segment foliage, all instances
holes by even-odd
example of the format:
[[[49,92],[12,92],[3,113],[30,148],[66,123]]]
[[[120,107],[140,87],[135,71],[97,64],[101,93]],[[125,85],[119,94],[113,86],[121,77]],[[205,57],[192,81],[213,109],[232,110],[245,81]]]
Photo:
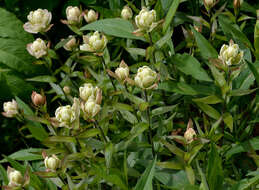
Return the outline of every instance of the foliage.
[[[15,98],[19,111],[15,116],[17,121],[1,117],[1,131],[15,125],[18,133],[14,136],[20,139],[26,146],[13,153],[5,152],[0,163],[0,180],[3,188],[10,189],[10,178],[5,168],[9,165],[24,176],[23,189],[128,189],[143,190],[147,189],[200,190],[254,190],[259,188],[259,168],[258,108],[259,98],[257,93],[259,81],[259,23],[256,11],[259,7],[259,3],[255,1],[244,1],[241,5],[234,1],[215,1],[209,6],[205,1],[167,0],[145,0],[140,1],[116,0],[99,1],[95,0],[75,0],[67,1],[49,0],[35,4],[34,1],[16,1],[6,0],[0,3],[6,7],[0,9],[0,73],[1,103]],[[42,31],[33,35],[23,30],[23,23],[27,22],[26,15],[38,8],[45,8],[52,12],[52,21],[48,32]],[[141,15],[143,5],[156,12],[156,20],[152,17],[155,12],[148,12],[151,22],[149,26],[134,20],[136,15]],[[66,10],[67,6],[80,6],[80,12],[77,23],[71,23],[67,16]],[[32,43],[37,38],[44,39],[39,60],[33,57],[31,51],[36,51]],[[93,9],[99,14],[97,20],[87,24],[82,15],[88,14],[86,9]],[[125,5],[132,9],[134,17],[128,20],[121,18],[121,11]],[[8,132],[4,132],[7,143],[12,146],[16,141],[10,138]],[[81,48],[83,44],[89,45],[88,52]],[[2,115],[9,116],[5,108]],[[39,93],[34,93],[30,101],[30,96],[33,90]],[[91,42],[93,35],[96,43]]]

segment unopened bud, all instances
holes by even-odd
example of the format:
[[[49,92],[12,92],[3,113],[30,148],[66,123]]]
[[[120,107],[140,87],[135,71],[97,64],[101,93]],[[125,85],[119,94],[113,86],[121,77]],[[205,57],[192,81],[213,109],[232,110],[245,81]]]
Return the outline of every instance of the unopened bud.
[[[46,97],[42,95],[37,93],[38,92],[33,91],[31,97],[32,101],[35,106],[40,106],[45,104],[46,102]]]
[[[192,128],[188,128],[184,134],[184,137],[187,142],[187,143],[191,143],[194,139],[194,138],[196,135],[196,133],[194,129]]]
[[[97,14],[94,10],[90,9],[90,10],[85,12],[84,18],[87,23],[90,23],[96,21],[98,18],[98,12]]]
[[[67,19],[69,24],[77,24],[81,22],[82,15],[80,14],[82,14],[79,8],[75,6],[76,7],[68,6],[66,9],[66,13]]]
[[[128,20],[132,18],[133,14],[133,13],[130,7],[128,6],[124,6],[124,7],[121,12],[121,16],[123,19]]]
[[[63,90],[65,94],[70,94],[71,91],[69,86],[65,86],[64,85]]]
[[[47,156],[44,160],[44,163],[46,168],[52,171],[56,171],[56,169],[60,167],[60,161],[57,157],[56,155],[53,155],[50,157]]]
[[[128,79],[129,73],[129,68],[127,64],[122,60],[119,67],[115,70],[115,73],[117,77],[120,81],[124,81],[127,77]]]
[[[208,11],[210,9],[214,6],[214,0],[203,0],[204,1],[204,5]]]

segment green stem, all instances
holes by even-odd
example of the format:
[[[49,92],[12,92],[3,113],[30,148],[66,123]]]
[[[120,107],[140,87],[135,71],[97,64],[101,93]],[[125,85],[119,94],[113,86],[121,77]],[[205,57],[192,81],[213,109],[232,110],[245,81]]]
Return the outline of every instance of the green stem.
[[[155,51],[152,51],[152,57],[153,63],[152,61],[153,67],[156,71],[156,66],[155,68],[156,62],[155,55]],[[154,44],[152,40],[152,37],[150,32],[148,32],[149,39],[150,45],[151,46],[154,48]]]
[[[107,72],[106,69],[107,69],[106,66],[105,61],[103,56],[101,56],[101,60],[103,67],[103,68],[108,76],[110,80],[115,91],[117,91],[117,89],[111,77]]]
[[[155,156],[155,152],[153,140],[152,135],[152,131],[151,120],[150,111],[150,107],[148,107],[147,110],[148,123],[149,127],[149,143],[151,144],[152,148],[152,154],[154,158]],[[147,91],[145,90],[144,89],[144,94],[146,102],[149,102],[148,99]]]
[[[99,125],[97,121],[94,121],[94,126],[100,130],[101,134],[102,137],[105,143],[105,145],[108,141],[106,138],[106,137],[103,130],[102,129]]]

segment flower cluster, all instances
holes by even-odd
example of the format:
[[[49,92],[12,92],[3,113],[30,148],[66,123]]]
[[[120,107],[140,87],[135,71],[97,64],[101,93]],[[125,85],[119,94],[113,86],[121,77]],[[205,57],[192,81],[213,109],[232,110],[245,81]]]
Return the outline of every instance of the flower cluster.
[[[229,45],[224,44],[221,48],[219,56],[219,59],[225,64],[229,66],[234,65],[236,65],[240,63],[243,57],[243,51],[240,51],[238,44],[234,44],[234,42],[232,41],[230,41]]]

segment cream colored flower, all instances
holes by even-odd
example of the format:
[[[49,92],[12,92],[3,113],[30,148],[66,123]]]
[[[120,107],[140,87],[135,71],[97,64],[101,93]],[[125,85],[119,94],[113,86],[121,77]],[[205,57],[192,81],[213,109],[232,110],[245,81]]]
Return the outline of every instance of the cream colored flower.
[[[220,59],[224,62],[224,64],[231,66],[229,65],[235,65],[240,63],[243,57],[243,51],[240,51],[239,48],[238,44],[235,44],[231,41],[229,45],[224,44],[221,48],[219,58]]]
[[[151,69],[147,66],[142,66],[144,67],[139,68],[136,75],[134,81],[135,79],[135,84],[141,88],[145,89],[149,89],[154,88],[157,81],[158,80],[157,73]]]
[[[20,171],[15,170],[12,168],[8,168],[8,173],[7,171],[8,175],[9,182],[8,186],[13,187],[17,187],[22,186],[24,180],[22,175]]]
[[[68,24],[79,24],[81,22],[82,18],[82,13],[78,7],[68,6],[66,9],[66,13]]]
[[[129,68],[127,64],[122,60],[119,67],[115,70],[115,73],[118,79],[122,81],[124,81],[127,77],[128,79],[129,73]]]
[[[84,18],[87,23],[90,23],[96,21],[98,18],[98,13],[96,12],[92,9],[85,11]]]
[[[133,13],[130,7],[128,6],[124,6],[124,7],[121,12],[121,17],[126,20],[128,20],[132,18],[133,17]]]
[[[82,51],[95,52],[99,52],[103,51],[106,46],[108,41],[105,35],[102,35],[97,31],[93,33],[95,34],[89,35],[87,35],[83,36],[84,45],[80,45],[80,50]]]
[[[65,106],[62,106],[58,108],[57,109],[55,113],[56,118],[60,123],[60,127],[70,127],[72,123],[76,120],[76,113],[74,109],[69,105]]]
[[[82,104],[82,108],[84,115],[84,117],[85,119],[90,118],[88,119],[92,118],[98,114],[101,109],[101,106],[100,105],[96,103],[95,99],[90,98],[88,101]]]
[[[18,106],[16,101],[15,100],[11,100],[13,101],[6,102],[3,104],[3,108],[4,112],[2,114],[6,117],[14,117],[17,113],[18,115]]]
[[[154,10],[149,11],[148,9],[144,7],[140,12],[135,18],[135,22],[137,26],[140,29],[138,30],[150,32],[151,31],[157,26],[156,19],[156,11]]]
[[[194,138],[196,135],[196,133],[194,129],[192,128],[188,128],[184,134],[184,137],[187,142],[187,143],[191,143],[194,139]]]
[[[60,167],[60,162],[59,157],[58,159],[56,155],[53,155],[50,157],[47,156],[44,160],[44,163],[46,168],[52,171],[56,171],[56,169]]]
[[[81,99],[85,101],[87,101],[91,96],[94,97],[96,96],[96,93],[98,89],[98,87],[92,87],[94,86],[90,83],[85,83],[84,85],[79,88],[79,94]]]
[[[76,46],[77,48],[77,43],[76,38],[71,35],[68,37],[71,38],[63,47],[64,49],[68,51],[72,51]]]
[[[39,32],[44,32],[48,31],[51,27],[50,23],[52,18],[52,14],[46,9],[38,9],[35,11],[31,11],[27,17],[28,18],[28,22],[26,22],[23,26],[25,31],[30,32],[28,33],[33,33],[35,34]]]
[[[38,38],[32,43],[28,44],[27,45],[27,50],[30,54],[38,59],[42,57],[47,54],[47,47],[45,43],[42,39]]]

